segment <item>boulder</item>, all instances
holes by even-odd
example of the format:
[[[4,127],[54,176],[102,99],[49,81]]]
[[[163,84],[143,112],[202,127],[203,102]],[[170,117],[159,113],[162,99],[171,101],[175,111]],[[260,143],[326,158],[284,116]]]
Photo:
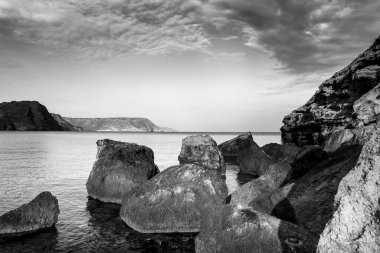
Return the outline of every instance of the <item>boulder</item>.
[[[326,224],[331,218],[334,211],[334,198],[340,182],[348,172],[352,170],[357,162],[362,147],[360,146],[348,146],[341,149],[333,154],[324,161],[320,163],[303,176],[297,179],[288,181],[289,183],[271,193],[269,197],[264,195],[250,202],[249,205],[256,210],[270,214],[280,219],[300,225],[306,228],[317,235],[321,234]]]
[[[355,121],[358,120],[364,125],[377,120],[378,107],[377,102],[377,90],[375,90],[366,97],[362,98],[363,95],[367,94],[379,84],[380,80],[380,37],[378,37],[370,47],[345,68],[333,75],[332,77],[321,84],[318,90],[310,100],[304,105],[284,117],[283,121],[284,125],[281,129],[283,141],[286,143],[294,143],[299,146],[320,144],[318,145],[322,145],[325,139],[331,132],[348,128],[356,125]]]
[[[376,127],[369,141],[365,144],[358,160],[355,166],[342,180],[339,185],[338,190],[334,200],[334,213],[332,218],[323,231],[318,244],[318,252],[376,252],[380,252],[380,127]]]
[[[49,192],[41,192],[38,196],[28,203],[21,206],[14,210],[8,212],[0,216],[0,238],[5,238],[17,236],[34,232],[44,229],[54,227],[58,219],[59,212],[58,199]]]
[[[86,184],[88,193],[90,197],[106,202],[121,203],[123,196],[129,191],[135,187],[144,183],[158,173],[159,171],[158,167],[154,164],[154,155],[152,150],[147,147],[131,143],[119,142],[107,139],[97,141],[98,152],[97,153],[97,159],[94,164]]]
[[[231,193],[230,198],[230,204],[238,204],[242,206],[248,206],[249,203],[265,196],[267,197],[273,192],[279,188],[288,178],[289,174],[292,169],[288,163],[282,162],[270,165],[266,173],[262,175],[258,178],[251,181],[245,184],[238,189]]]
[[[225,174],[226,166],[222,154],[215,141],[208,135],[198,135],[186,137],[182,141],[182,146],[180,154],[178,158],[180,165],[189,164],[196,164],[208,169],[219,171],[223,174]]]
[[[296,145],[292,143],[284,144],[272,143],[270,143],[265,145],[261,148],[270,158],[276,162],[290,160],[294,159],[297,154],[300,150],[300,148],[296,146]]]
[[[200,226],[201,210],[207,205],[211,203],[224,203],[228,193],[228,190],[224,180],[218,171],[207,169],[195,164],[186,164],[168,168],[140,186],[133,189],[125,195],[120,213],[121,218],[129,226],[137,231],[144,233],[162,233],[185,232],[198,232]]]
[[[217,146],[219,147],[226,163],[236,164],[238,163],[237,158],[240,145],[240,144],[245,142],[248,140],[252,139],[252,136],[250,132],[248,132],[240,135]]]
[[[317,244],[317,240],[314,235],[301,227],[288,222],[282,221],[272,216],[258,212],[250,208],[244,208],[234,205],[213,205],[202,214],[202,223],[200,232],[195,241],[196,252],[199,253],[259,253],[266,252],[270,253],[291,252],[296,252],[303,253],[314,252]]]

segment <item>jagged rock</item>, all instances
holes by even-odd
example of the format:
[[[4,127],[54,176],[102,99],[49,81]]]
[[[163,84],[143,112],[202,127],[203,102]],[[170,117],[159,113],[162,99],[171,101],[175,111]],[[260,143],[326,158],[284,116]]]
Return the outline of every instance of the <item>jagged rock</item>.
[[[262,175],[258,178],[251,181],[245,184],[238,189],[231,193],[230,200],[230,204],[238,204],[243,206],[247,206],[250,202],[262,197],[267,196],[267,197],[276,190],[287,180],[292,169],[288,163],[282,162],[270,165],[266,173]]]
[[[318,245],[318,252],[369,252],[380,252],[380,128],[377,126],[370,139],[364,146],[356,165],[341,181],[334,201],[335,211],[332,218],[325,228],[320,238]]]
[[[253,140],[252,136],[250,132],[248,132],[240,135],[228,141],[224,142],[218,146],[220,149],[225,161],[228,163],[236,164],[238,163],[237,158],[240,145],[245,142],[251,139]]]
[[[227,187],[219,172],[212,170],[193,164],[187,164],[168,168],[144,184],[131,190],[125,197],[121,209],[120,215],[127,225],[136,230],[143,233],[162,233],[185,232],[199,232],[201,210],[207,205],[211,203],[224,203],[228,193]]]
[[[144,183],[158,173],[159,173],[159,169],[154,163],[154,156],[153,152],[150,148],[131,143],[119,142],[107,139],[97,141],[98,152],[97,153],[97,159],[94,164],[86,185],[88,194],[93,198],[98,199],[104,202],[108,202],[121,203],[124,195],[133,188]]]
[[[182,140],[182,145],[181,152],[178,158],[180,165],[189,164],[196,164],[208,169],[219,171],[223,174],[225,174],[226,166],[222,155],[215,141],[208,135],[198,135],[187,137]]]
[[[312,232],[317,235],[321,234],[327,222],[331,219],[334,209],[334,197],[338,189],[339,184],[342,179],[355,165],[361,150],[361,145],[356,146],[351,146],[343,147],[313,168],[306,174],[275,191],[269,196],[263,196],[249,203],[250,206],[259,211],[276,216],[278,218],[284,220],[303,226]]]
[[[358,126],[362,126],[367,125],[374,122],[377,122],[379,117],[380,111],[380,84],[368,92],[362,96],[362,97],[355,101],[353,107],[357,121]],[[376,71],[380,72],[380,66],[377,66]]]
[[[300,146],[314,144],[322,144],[329,133],[356,125],[354,116],[355,116],[353,105],[357,100],[380,83],[380,37],[378,37],[371,47],[354,60],[352,63],[342,70],[336,73],[333,77],[321,84],[318,91],[315,94],[305,105],[295,110],[290,114],[284,117],[283,121],[284,125],[281,129],[283,141],[287,143],[294,143]],[[363,106],[357,106],[357,117],[362,121],[373,121],[373,109],[378,107],[372,103],[369,105],[360,104]],[[370,101],[375,102],[371,98]]]
[[[59,212],[58,199],[49,192],[41,192],[38,196],[28,203],[23,205],[16,209],[8,212],[0,216],[0,238],[7,238],[35,232],[39,230],[54,227],[58,219]]]
[[[21,101],[19,102],[13,101],[8,103],[6,102],[0,103],[0,130],[9,130],[32,131],[61,131],[65,129],[60,126],[55,120],[45,107],[36,101]]]
[[[294,144],[292,143],[286,144],[271,143],[264,145],[261,149],[271,158],[276,162],[282,161],[293,160],[297,154],[300,150],[301,149]]]
[[[202,223],[200,232],[195,241],[196,249],[196,253],[237,253],[288,252],[297,252],[302,253],[315,252],[317,241],[314,235],[301,227],[288,222],[282,221],[272,216],[258,212],[250,208],[242,208],[235,205],[212,205],[202,213]]]

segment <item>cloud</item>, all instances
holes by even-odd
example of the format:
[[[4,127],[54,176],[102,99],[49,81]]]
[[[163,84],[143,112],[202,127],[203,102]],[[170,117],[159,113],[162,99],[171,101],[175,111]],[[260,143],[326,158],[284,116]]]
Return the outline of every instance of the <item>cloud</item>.
[[[277,60],[283,64],[283,68],[297,74],[311,73],[316,72],[334,71],[353,60],[356,55],[368,47],[372,41],[379,35],[380,19],[378,14],[380,10],[380,2],[376,0],[365,0],[361,1],[347,0],[312,0],[308,1],[298,0],[269,0],[265,1],[253,0],[238,0],[234,1],[222,0],[210,0],[210,4],[230,18],[244,22],[247,26],[245,30],[248,37],[246,45],[258,49],[269,51]]]

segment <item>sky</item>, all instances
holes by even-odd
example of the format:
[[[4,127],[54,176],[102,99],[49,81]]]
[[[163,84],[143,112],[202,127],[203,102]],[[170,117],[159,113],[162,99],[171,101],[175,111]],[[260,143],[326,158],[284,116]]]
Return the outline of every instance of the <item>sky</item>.
[[[315,92],[322,82],[347,65],[370,45],[380,34],[380,1],[374,0],[184,0],[0,0],[0,102],[24,100],[36,100],[45,105],[49,111],[69,117],[145,117],[153,121],[156,125],[169,127],[182,131],[279,131],[283,117],[306,102]]]

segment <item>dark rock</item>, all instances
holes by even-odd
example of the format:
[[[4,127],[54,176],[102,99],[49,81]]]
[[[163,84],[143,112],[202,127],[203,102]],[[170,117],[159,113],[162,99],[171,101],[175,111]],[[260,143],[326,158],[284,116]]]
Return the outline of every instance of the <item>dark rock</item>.
[[[65,129],[60,126],[46,108],[46,107],[35,101],[22,101],[18,102],[15,101],[11,102],[6,102],[0,103],[0,130],[9,130],[32,131],[61,131]]]
[[[208,135],[198,135],[186,137],[182,141],[182,145],[181,152],[178,158],[180,165],[189,164],[196,164],[208,169],[216,170],[224,174],[226,169],[225,163],[222,155],[215,141]]]
[[[289,160],[293,160],[297,154],[300,150],[301,149],[294,144],[293,143],[285,144],[270,143],[265,145],[261,148],[270,158],[276,162]]]
[[[231,193],[230,204],[238,204],[243,206],[247,206],[252,201],[254,201],[259,198],[267,197],[276,190],[287,180],[292,169],[288,163],[282,162],[270,165],[266,173],[262,175],[258,178],[251,181],[245,184],[238,189]]]
[[[314,145],[310,145],[304,147],[297,153],[295,157],[287,161],[291,165],[292,169],[290,175],[289,174],[289,179],[296,179],[302,176],[312,169],[315,166],[320,163],[327,158],[327,154],[326,153],[320,146]]]
[[[380,252],[380,127],[377,126],[369,140],[364,146],[355,167],[344,177],[340,183],[334,202],[334,215],[325,228],[320,238],[318,245],[318,252]]]
[[[237,158],[240,145],[245,142],[250,140],[251,139],[253,140],[250,132],[244,134],[242,134],[228,141],[221,143],[223,144],[218,145],[224,158],[225,162],[229,163],[236,164],[238,163]]]
[[[201,211],[205,206],[211,203],[224,203],[228,193],[227,187],[220,174],[216,171],[212,170],[193,164],[186,164],[186,165],[170,167],[157,175],[153,178],[144,184],[131,190],[125,197],[122,204],[120,215],[127,225],[140,232],[145,233],[199,232]]]
[[[14,210],[8,212],[0,216],[0,238],[7,238],[17,236],[34,232],[44,229],[54,227],[58,219],[59,212],[58,202],[57,198],[53,196],[50,192],[42,192],[35,198],[30,202],[21,206]]]
[[[301,227],[288,222],[282,221],[272,216],[258,212],[250,208],[242,208],[235,205],[212,205],[202,213],[202,224],[200,232],[195,241],[196,249],[197,253],[235,253],[290,252],[297,252],[302,253],[315,252],[317,240],[311,233]]]
[[[83,129],[81,127],[75,126],[71,124],[67,121],[61,115],[52,113],[51,114],[56,121],[64,130],[69,131],[83,131]]]
[[[275,216],[280,219],[295,223],[308,229],[315,234],[318,235],[322,232],[327,222],[331,219],[334,209],[334,198],[341,180],[348,172],[352,170],[357,162],[361,150],[361,146],[347,146],[330,155],[330,157],[313,168],[306,174],[275,191],[269,196],[263,196],[249,203],[249,205],[255,209]]]
[[[377,103],[373,98],[360,100],[361,102],[355,106],[357,112],[353,111],[355,102],[380,83],[380,38],[379,36],[371,47],[354,60],[352,63],[342,70],[336,73],[333,77],[321,84],[318,91],[315,94],[305,105],[295,110],[290,114],[284,117],[283,121],[284,125],[281,129],[283,140],[285,142],[294,143],[299,146],[308,145],[322,144],[328,134],[334,131],[352,127],[357,124],[356,119],[364,124],[374,121],[376,117]]]
[[[133,188],[144,183],[158,173],[159,173],[159,169],[154,163],[154,156],[153,152],[150,148],[131,143],[119,142],[106,139],[97,141],[98,150],[97,155],[97,159],[94,164],[86,185],[88,193],[92,198],[95,198],[105,202],[121,203],[123,196]]]

